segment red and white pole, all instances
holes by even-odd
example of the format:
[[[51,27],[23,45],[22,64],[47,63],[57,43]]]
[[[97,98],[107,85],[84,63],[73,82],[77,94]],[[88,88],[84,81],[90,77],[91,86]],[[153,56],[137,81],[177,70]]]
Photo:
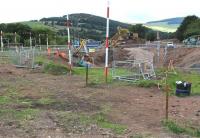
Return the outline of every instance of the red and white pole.
[[[105,53],[106,51],[105,60],[105,75],[106,79],[105,77],[106,81],[107,84],[108,74],[108,54],[109,40],[109,2],[108,0],[107,11],[107,17],[106,32],[106,45],[105,46],[106,50]]]
[[[72,68],[72,61],[71,48],[70,35],[69,25],[70,25],[69,19],[69,15],[67,15],[67,25],[68,39],[68,48],[69,60],[69,64],[70,74],[71,76]]]

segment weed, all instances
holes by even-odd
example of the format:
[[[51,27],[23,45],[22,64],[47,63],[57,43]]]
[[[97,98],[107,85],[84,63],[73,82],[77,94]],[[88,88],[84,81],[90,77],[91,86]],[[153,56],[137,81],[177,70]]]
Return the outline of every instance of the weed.
[[[105,114],[101,113],[97,114],[96,115],[92,117],[94,121],[95,121],[97,125],[103,128],[111,129],[114,133],[119,134],[123,134],[125,132],[126,128],[126,126],[118,124],[113,123],[107,120]]]
[[[27,108],[29,109],[18,110],[10,109],[4,109],[0,110],[0,118],[3,120],[12,120],[23,121],[30,120],[34,119],[39,111],[40,110],[35,109],[31,109]]]
[[[64,125],[64,127],[66,130],[67,131],[73,131],[69,129],[71,129],[72,125],[74,129],[74,126],[83,126],[81,127],[85,128],[91,124],[95,124],[102,128],[104,128],[112,130],[114,133],[119,134],[123,134],[125,132],[126,128],[126,126],[119,124],[113,123],[110,121],[108,121],[105,115],[106,114],[101,113],[97,113],[97,114],[91,116],[84,114],[80,114],[69,112],[71,113],[61,112],[60,113],[56,115],[58,116],[60,124]]]
[[[171,120],[167,120],[169,121],[162,121],[162,124],[166,127],[171,131],[174,133],[179,134],[185,134],[196,137],[200,137],[200,129],[198,128],[190,127],[189,125],[189,127],[184,125],[184,127],[182,124],[182,126],[178,124],[178,123]]]
[[[95,85],[105,83],[104,68],[89,68],[88,72],[88,76],[89,84],[91,85]],[[77,68],[73,68],[73,74],[78,75],[85,77],[86,71],[84,67],[75,67]],[[108,83],[111,83],[112,82],[112,78],[110,73],[108,76]]]
[[[0,96],[0,105],[2,105],[7,104],[11,102],[11,98],[6,96]]]
[[[55,101],[55,100],[48,98],[42,98],[38,100],[37,103],[44,105],[48,105],[54,103]]]
[[[136,82],[136,86],[148,88],[157,86],[157,81],[153,80],[140,80]]]

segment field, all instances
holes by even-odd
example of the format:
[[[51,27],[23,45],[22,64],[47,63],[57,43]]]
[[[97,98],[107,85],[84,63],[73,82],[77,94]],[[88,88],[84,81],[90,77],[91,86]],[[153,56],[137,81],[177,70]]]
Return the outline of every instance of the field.
[[[175,32],[179,26],[181,24],[167,24],[167,22],[159,22],[161,23],[157,22],[159,23],[154,23],[144,24],[145,26],[154,30],[156,30],[164,32]]]
[[[33,29],[46,29],[55,30],[55,28],[45,25],[41,22],[25,21],[27,22],[21,22],[22,24],[27,25]]]
[[[172,121],[165,121],[165,92],[161,89],[157,89],[157,81],[141,81],[136,84],[116,81],[112,81],[111,76],[109,76],[109,83],[105,85],[103,69],[89,69],[89,83],[87,88],[85,82],[85,68],[74,68],[72,76],[65,73],[51,75],[52,72],[45,68],[46,70],[39,69],[35,70],[22,69],[16,68],[8,64],[0,65],[0,137],[5,138],[15,137],[20,138],[48,137],[52,138],[56,137],[61,138],[102,138],[106,137],[113,138],[122,138],[126,137],[133,138],[177,138],[200,137],[200,108],[199,92],[188,97],[180,97],[174,96],[174,90],[170,90],[169,111],[169,119]],[[169,81],[173,81],[174,78],[169,77]],[[199,77],[194,80],[199,81]],[[56,68],[58,72],[60,68]]]

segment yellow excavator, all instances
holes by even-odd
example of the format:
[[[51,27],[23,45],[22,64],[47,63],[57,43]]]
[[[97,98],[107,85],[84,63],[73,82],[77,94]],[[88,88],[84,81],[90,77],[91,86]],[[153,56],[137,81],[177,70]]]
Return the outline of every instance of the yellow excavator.
[[[110,39],[111,45],[112,47],[116,47],[121,44],[123,40],[129,39],[130,33],[128,29],[123,29],[125,28],[118,27],[117,30],[118,30],[116,34]]]
[[[78,65],[80,66],[84,66],[88,65],[90,67],[94,64],[94,60],[93,59],[90,55],[87,48],[86,43],[87,45],[87,41],[83,39],[81,39],[79,47],[75,49],[74,53],[73,54],[74,57],[78,57],[79,58]],[[84,49],[84,51],[82,54],[81,50]]]

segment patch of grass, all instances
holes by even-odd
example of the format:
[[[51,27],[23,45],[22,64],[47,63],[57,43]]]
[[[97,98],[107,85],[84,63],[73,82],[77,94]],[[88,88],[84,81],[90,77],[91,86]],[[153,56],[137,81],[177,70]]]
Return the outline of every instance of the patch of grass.
[[[200,137],[200,128],[197,128],[185,126],[182,125],[182,126],[178,124],[178,123],[171,120],[167,121],[163,121],[162,123],[165,127],[169,128],[167,129],[173,132],[173,133],[180,134],[185,134],[196,137]]]
[[[43,65],[43,71],[44,73],[48,73],[54,75],[63,75],[68,73],[69,71],[69,70],[65,65],[58,63],[56,63],[50,60],[45,57],[41,56],[37,57],[36,58],[35,63],[39,65]]]
[[[29,109],[18,110],[12,109],[4,109],[0,110],[0,116],[1,120],[11,120],[22,121],[31,120],[35,118],[39,111],[38,109],[31,109],[27,108]]]
[[[50,61],[46,58],[42,56],[38,56],[37,58],[36,56],[35,63],[35,64],[42,65],[47,62],[48,62]]]
[[[97,125],[101,127],[102,128],[104,128],[111,129],[114,133],[119,134],[123,134],[126,130],[126,126],[119,124],[113,123],[107,120],[105,114],[101,113],[98,114],[93,117],[93,118]]]
[[[105,81],[104,68],[89,68],[88,72],[88,76],[89,84],[91,85],[95,85],[103,83],[105,83]],[[84,67],[77,67],[73,68],[73,74],[83,76],[85,77],[86,72],[86,68]],[[108,76],[108,83],[111,83],[112,81],[111,71]]]
[[[6,96],[0,96],[0,105],[2,105],[7,104],[11,102],[11,98]]]
[[[11,86],[7,88],[5,95],[11,98],[14,98],[19,97],[20,93],[18,91],[16,86]]]
[[[49,26],[42,24],[44,23],[38,22],[27,21],[25,22],[21,22],[22,24],[27,25],[30,27],[34,29],[41,29],[39,28],[44,29],[48,29],[52,30],[53,29]]]
[[[140,80],[136,82],[136,86],[147,88],[153,87],[157,86],[157,81],[155,80]]]
[[[164,121],[162,122],[164,126],[168,128],[168,129],[174,133],[179,134],[186,132],[185,128],[183,128],[177,125],[175,122],[171,121]]]
[[[64,65],[55,63],[51,61],[48,62],[44,64],[43,72],[48,73],[54,75],[63,75],[68,73],[69,71],[69,69],[65,66]]]
[[[191,95],[200,95],[200,74],[199,74],[196,72],[188,72],[176,71],[176,74],[170,73],[168,75],[167,83],[170,87],[172,92],[172,94],[174,94],[176,89],[176,81],[186,81],[192,83]],[[158,70],[157,71],[157,76],[161,76],[164,77],[165,73],[164,75],[165,69],[160,69]]]
[[[91,124],[95,124],[100,127],[103,128],[112,130],[114,133],[119,134],[124,134],[126,130],[126,126],[120,124],[114,123],[113,123],[106,118],[105,114],[101,113],[98,113],[94,115],[88,115],[79,113],[75,113],[69,112],[71,113],[62,112],[57,115],[60,123],[63,125],[66,131],[72,131],[74,130],[70,130],[77,126],[82,126],[82,128],[86,128]]]
[[[44,105],[48,105],[54,103],[56,101],[54,99],[46,98],[42,98],[38,100],[37,103]]]

